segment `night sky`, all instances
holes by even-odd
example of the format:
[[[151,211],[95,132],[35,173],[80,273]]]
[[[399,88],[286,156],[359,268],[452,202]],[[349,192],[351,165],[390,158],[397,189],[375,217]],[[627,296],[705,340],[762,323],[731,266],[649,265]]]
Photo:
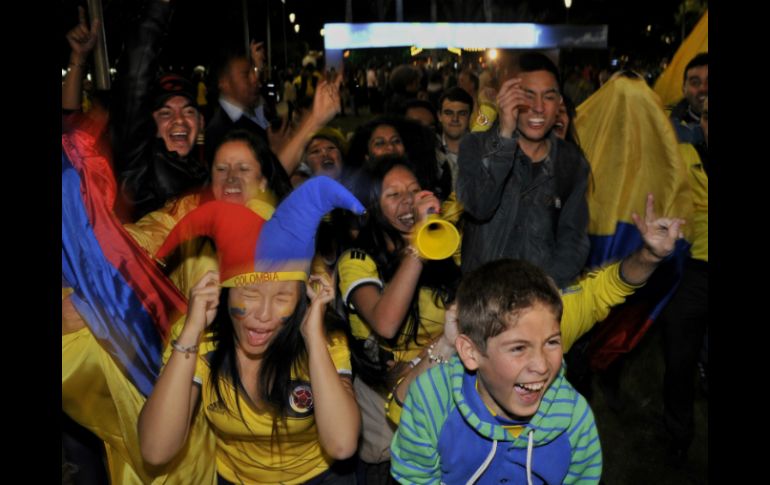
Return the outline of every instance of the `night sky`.
[[[630,54],[649,60],[672,56],[681,39],[681,26],[675,23],[675,14],[681,2],[674,0],[623,1],[619,0],[574,0],[568,16],[571,24],[609,24],[609,44],[613,55]],[[209,65],[217,46],[243,44],[242,0],[177,0],[176,9],[162,55],[162,64],[189,67],[200,64]],[[284,64],[284,25],[289,63],[298,63],[307,49],[322,50],[323,42],[319,32],[324,22],[345,22],[345,0],[286,0],[285,6],[278,0],[250,0],[246,2],[249,13],[249,32],[251,37],[264,40],[267,34],[268,5],[271,30],[273,64]],[[566,11],[562,0],[544,0],[514,3],[493,0],[494,20],[498,22],[518,21],[548,23],[565,23]],[[132,0],[103,0],[110,63],[114,62],[121,49],[125,29],[141,10],[145,2]],[[438,21],[483,21],[482,1],[456,0],[438,0]],[[77,6],[85,1],[63,0],[61,33],[62,43],[61,65],[67,65],[68,46],[63,36],[77,20]],[[404,21],[430,21],[430,3],[426,0],[404,0]],[[353,22],[378,22],[375,1],[353,0]],[[395,21],[395,1],[381,0],[387,6],[386,21]],[[301,26],[300,33],[296,34],[287,19],[289,11],[295,13]],[[666,35],[673,37],[672,44],[667,44],[660,38]],[[594,53],[601,58],[608,58],[610,53]],[[689,29],[698,18],[689,19]],[[646,33],[647,24],[652,26],[651,33]]]

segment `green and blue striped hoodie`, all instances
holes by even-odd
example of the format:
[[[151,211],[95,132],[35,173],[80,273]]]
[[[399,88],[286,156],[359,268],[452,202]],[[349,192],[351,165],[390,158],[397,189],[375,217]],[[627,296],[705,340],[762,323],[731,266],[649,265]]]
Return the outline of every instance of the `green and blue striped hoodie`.
[[[422,374],[410,386],[398,429],[391,446],[391,473],[400,483],[489,484],[495,483],[522,484],[598,483],[602,469],[602,453],[593,414],[586,400],[566,381],[563,365],[558,375],[546,392],[536,414],[526,423],[516,423],[492,415],[476,390],[476,375],[466,371],[456,355],[448,364],[437,366]],[[526,426],[516,439],[503,426],[518,424]]]

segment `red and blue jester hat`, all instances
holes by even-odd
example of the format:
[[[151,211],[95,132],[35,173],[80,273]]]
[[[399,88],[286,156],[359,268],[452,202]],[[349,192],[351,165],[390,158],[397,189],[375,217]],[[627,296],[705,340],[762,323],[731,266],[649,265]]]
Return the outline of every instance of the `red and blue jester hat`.
[[[293,191],[276,209],[272,217],[267,222],[248,207],[223,201],[210,201],[193,210],[176,225],[156,254],[157,258],[164,258],[182,242],[203,235],[214,238],[220,265],[220,275],[222,287],[239,287],[267,281],[307,281],[315,247],[315,235],[322,217],[333,209],[338,208],[349,210],[356,214],[363,214],[365,210],[362,204],[342,185],[326,176],[319,176],[309,180]]]

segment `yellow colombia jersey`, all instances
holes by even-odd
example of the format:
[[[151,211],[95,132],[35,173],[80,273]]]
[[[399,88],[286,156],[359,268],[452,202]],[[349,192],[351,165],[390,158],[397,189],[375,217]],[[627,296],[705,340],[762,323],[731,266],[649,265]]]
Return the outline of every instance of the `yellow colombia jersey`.
[[[370,326],[361,319],[350,301],[350,295],[354,289],[363,284],[374,284],[383,289],[385,285],[380,279],[374,260],[365,252],[358,250],[349,250],[341,255],[338,262],[339,288],[343,300],[350,310],[349,319],[353,336],[359,339],[366,340],[372,333]],[[418,330],[417,343],[403,335],[399,337],[396,345],[392,347],[381,341],[382,347],[393,352],[396,362],[407,362],[418,356],[423,348],[443,333],[444,319],[445,310],[443,304],[439,307],[434,300],[432,291],[421,287],[418,301],[421,322]]]
[[[202,413],[197,413],[194,417],[190,435],[184,447],[172,462],[162,467],[151,467],[142,460],[139,446],[137,424],[145,399],[123,374],[110,356],[99,344],[86,325],[79,330],[62,336],[62,409],[74,420],[104,441],[111,484],[216,484],[216,474],[214,454],[215,441]],[[66,311],[63,306],[63,318],[80,318],[75,311]]]
[[[214,430],[216,437],[216,471],[224,478],[234,483],[276,483],[289,484],[302,483],[326,471],[334,460],[324,453],[320,445],[312,407],[313,397],[308,374],[293,369],[286,425],[279,424],[278,438],[272,438],[273,417],[270,413],[257,411],[239,392],[239,403],[235,403],[235,391],[229,381],[224,387],[227,411],[218,399],[210,380],[210,370],[204,350],[212,349],[211,335],[206,333],[196,368],[195,379],[201,386],[201,404],[210,428]],[[345,335],[339,331],[329,335],[328,349],[333,362],[339,374],[351,375],[350,355]],[[173,339],[181,331],[182,325],[177,324],[172,329]],[[170,357],[168,349],[164,356],[164,362]],[[238,415],[238,404],[243,416]],[[188,483],[198,483],[193,479]]]

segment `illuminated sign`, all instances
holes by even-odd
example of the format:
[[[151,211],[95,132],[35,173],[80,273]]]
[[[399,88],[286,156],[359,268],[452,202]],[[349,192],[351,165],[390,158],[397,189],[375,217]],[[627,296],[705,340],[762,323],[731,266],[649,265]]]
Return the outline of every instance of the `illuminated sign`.
[[[424,49],[445,48],[472,48],[547,49],[567,47],[588,48],[607,48],[607,25],[587,26],[565,25],[547,25],[527,23],[375,23],[359,24],[329,23],[324,25],[325,34],[324,41],[326,51],[362,48],[411,46]]]

